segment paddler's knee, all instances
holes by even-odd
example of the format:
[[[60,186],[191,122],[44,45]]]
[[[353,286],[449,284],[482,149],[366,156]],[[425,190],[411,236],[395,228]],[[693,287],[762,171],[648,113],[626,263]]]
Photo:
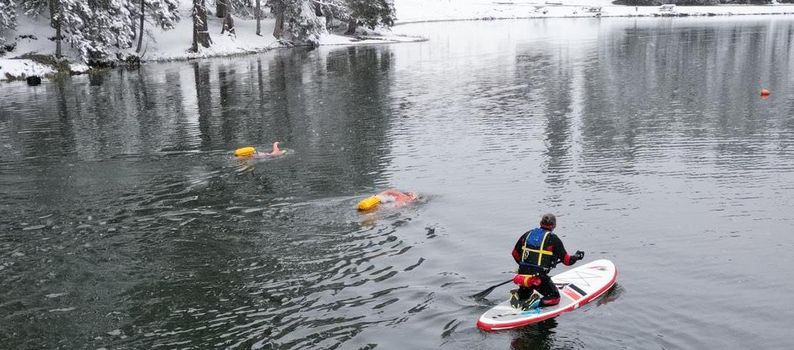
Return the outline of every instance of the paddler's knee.
[[[541,285],[541,280],[537,275],[531,274],[516,274],[513,279],[514,283],[519,286],[531,288]]]

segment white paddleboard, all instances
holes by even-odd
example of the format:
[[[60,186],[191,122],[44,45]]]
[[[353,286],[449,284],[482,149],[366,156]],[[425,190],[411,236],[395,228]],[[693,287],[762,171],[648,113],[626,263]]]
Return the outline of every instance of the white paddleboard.
[[[487,331],[507,329],[523,326],[539,322],[573,310],[593,300],[603,294],[615,284],[617,276],[616,266],[609,260],[601,259],[585,264],[551,277],[552,281],[556,284],[560,292],[560,303],[554,306],[533,309],[524,311],[514,308],[510,304],[509,299],[495,306],[484,313],[477,322],[477,327]]]

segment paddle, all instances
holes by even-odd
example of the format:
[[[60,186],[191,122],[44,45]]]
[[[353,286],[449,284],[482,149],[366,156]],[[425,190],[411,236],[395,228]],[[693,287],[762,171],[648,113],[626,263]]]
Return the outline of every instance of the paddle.
[[[471,297],[475,299],[481,299],[488,295],[489,294],[498,287],[504,285],[513,281],[512,277],[511,279],[508,280],[504,282],[494,285],[483,291],[473,295]]]

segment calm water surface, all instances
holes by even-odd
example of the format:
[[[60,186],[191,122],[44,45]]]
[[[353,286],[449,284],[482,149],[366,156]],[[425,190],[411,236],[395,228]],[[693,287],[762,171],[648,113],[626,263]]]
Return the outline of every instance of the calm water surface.
[[[717,19],[566,19],[418,24],[398,27],[396,31],[428,35],[431,41],[411,44],[276,51],[261,55],[143,66],[139,71],[120,70],[30,87],[17,83],[0,86],[0,347],[24,349],[262,348],[267,349],[565,349],[787,348],[794,307],[790,301],[794,216],[794,45],[794,21],[783,16]],[[478,315],[507,296],[508,286],[495,290],[484,302],[467,297],[510,277],[512,243],[547,210],[558,214],[558,230],[569,250],[586,250],[588,259],[611,258],[621,270],[617,285],[606,297],[559,318],[518,330],[486,333],[475,328]],[[423,201],[412,207],[363,215],[353,209],[358,199],[391,186],[420,192]],[[230,150],[246,145],[265,147],[277,139],[293,152],[280,159],[250,162],[234,161]],[[758,98],[761,87],[773,91],[769,99]]]

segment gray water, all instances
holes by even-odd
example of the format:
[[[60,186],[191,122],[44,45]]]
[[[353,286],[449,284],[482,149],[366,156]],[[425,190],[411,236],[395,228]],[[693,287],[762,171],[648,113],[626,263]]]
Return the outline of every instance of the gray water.
[[[784,17],[736,17],[720,19],[563,19],[416,24],[397,27],[398,31],[429,36],[428,42],[392,45],[280,50],[260,55],[160,64],[45,83],[37,88],[16,83],[0,85],[0,347],[14,349],[262,348],[267,349],[649,349],[786,348],[794,306],[790,299],[794,214],[794,87],[792,83],[794,20]],[[558,231],[569,251],[585,250],[587,260],[610,258],[619,269],[618,284],[604,298],[550,321],[516,330],[486,333],[474,327],[479,314],[506,298],[509,286],[500,287],[482,302],[468,297],[512,276],[511,245],[546,212],[558,214]],[[362,215],[354,210],[357,200],[388,187],[420,192],[419,204]],[[283,159],[235,161],[230,151],[245,144],[265,148],[278,139],[291,151]],[[773,92],[769,100],[758,97],[761,87]]]

